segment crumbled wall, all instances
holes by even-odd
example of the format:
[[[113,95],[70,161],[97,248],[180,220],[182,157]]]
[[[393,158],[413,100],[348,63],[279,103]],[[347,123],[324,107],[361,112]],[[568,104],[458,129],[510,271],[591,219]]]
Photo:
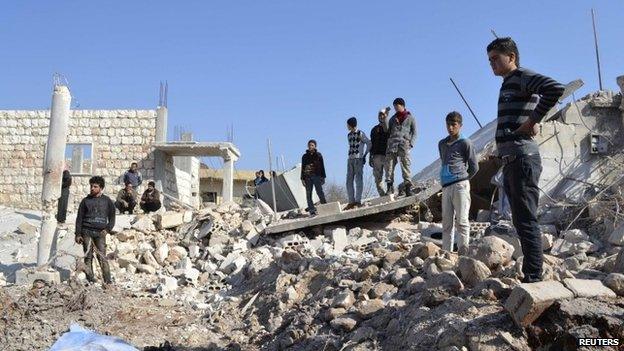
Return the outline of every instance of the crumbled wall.
[[[67,143],[93,143],[93,152],[94,168],[92,174],[104,176],[107,184],[105,193],[114,198],[121,185],[121,177],[133,161],[137,162],[145,180],[154,178],[154,159],[150,149],[155,137],[156,110],[72,110],[70,118]],[[49,110],[28,111],[22,110],[0,110],[0,204],[18,208],[39,209],[41,204],[42,174],[45,145],[47,141],[50,114]],[[73,211],[79,202],[89,191],[88,182],[90,175],[79,176],[75,174],[71,189],[69,211]]]

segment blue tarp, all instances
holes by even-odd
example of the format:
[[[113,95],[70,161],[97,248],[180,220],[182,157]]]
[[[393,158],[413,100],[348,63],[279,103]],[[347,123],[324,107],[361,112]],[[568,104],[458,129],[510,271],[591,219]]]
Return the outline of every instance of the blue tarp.
[[[75,324],[70,325],[70,331],[62,335],[52,346],[49,351],[139,351],[138,349],[118,338],[110,336],[101,335]]]

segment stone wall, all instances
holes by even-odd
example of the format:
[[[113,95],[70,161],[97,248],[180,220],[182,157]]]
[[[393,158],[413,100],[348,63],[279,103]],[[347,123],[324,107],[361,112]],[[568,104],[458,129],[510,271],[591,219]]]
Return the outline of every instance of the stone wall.
[[[91,175],[102,175],[106,181],[105,193],[113,198],[121,187],[121,178],[131,162],[136,161],[145,181],[154,177],[154,161],[151,146],[155,139],[156,110],[72,110],[70,119],[67,143],[93,143],[92,156],[94,164],[90,175],[74,175],[71,190],[69,212],[73,211],[79,202],[89,191],[88,181]],[[39,209],[41,204],[42,174],[44,155],[48,132],[50,114],[49,110],[28,111],[0,110],[0,204],[18,208]]]

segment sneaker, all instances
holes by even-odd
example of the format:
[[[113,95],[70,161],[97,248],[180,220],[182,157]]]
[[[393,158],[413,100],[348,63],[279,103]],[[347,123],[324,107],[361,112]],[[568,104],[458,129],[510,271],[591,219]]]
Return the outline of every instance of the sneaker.
[[[345,210],[350,210],[354,208],[356,204],[354,203],[349,203],[349,205],[348,203],[344,209]]]
[[[386,195],[392,194],[394,193],[394,189],[393,184],[392,182],[387,182],[387,188]]]
[[[411,183],[410,185],[409,183],[405,185],[405,196],[407,197],[412,196],[412,194]]]
[[[363,206],[364,205],[360,202],[356,202],[356,204],[355,202],[353,208],[358,208]]]

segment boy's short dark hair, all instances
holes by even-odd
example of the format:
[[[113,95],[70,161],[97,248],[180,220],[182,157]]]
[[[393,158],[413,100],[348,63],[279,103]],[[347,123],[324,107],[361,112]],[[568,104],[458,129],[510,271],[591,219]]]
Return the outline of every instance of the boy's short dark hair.
[[[137,162],[133,162],[132,161],[131,166],[136,165],[138,166],[138,163]]]
[[[94,176],[89,179],[89,183],[90,185],[97,184],[103,189],[105,186],[105,181],[103,177],[99,176]]]
[[[317,141],[313,139],[310,139],[307,144],[310,144],[311,143],[315,145],[316,147],[317,145]]]
[[[517,46],[514,40],[510,37],[505,37],[503,38],[497,38],[490,43],[487,47],[487,52],[494,51],[507,55],[510,55],[512,52],[515,56],[515,62],[517,66],[520,66],[519,53]]]
[[[405,107],[405,100],[403,98],[397,97],[399,98],[395,98],[393,102],[393,105],[400,105]]]
[[[462,115],[458,112],[457,111],[453,111],[449,113],[448,113],[446,117],[446,123],[452,122],[456,122],[460,124],[461,126],[463,123],[463,119]]]
[[[357,126],[357,121],[356,117],[351,117],[347,120],[347,124],[351,127],[353,128]]]
[[[155,187],[155,182],[153,181],[149,181],[148,183],[148,187],[149,186]]]
[[[123,183],[125,184],[123,185],[127,186],[133,184],[131,182],[127,181]]]

